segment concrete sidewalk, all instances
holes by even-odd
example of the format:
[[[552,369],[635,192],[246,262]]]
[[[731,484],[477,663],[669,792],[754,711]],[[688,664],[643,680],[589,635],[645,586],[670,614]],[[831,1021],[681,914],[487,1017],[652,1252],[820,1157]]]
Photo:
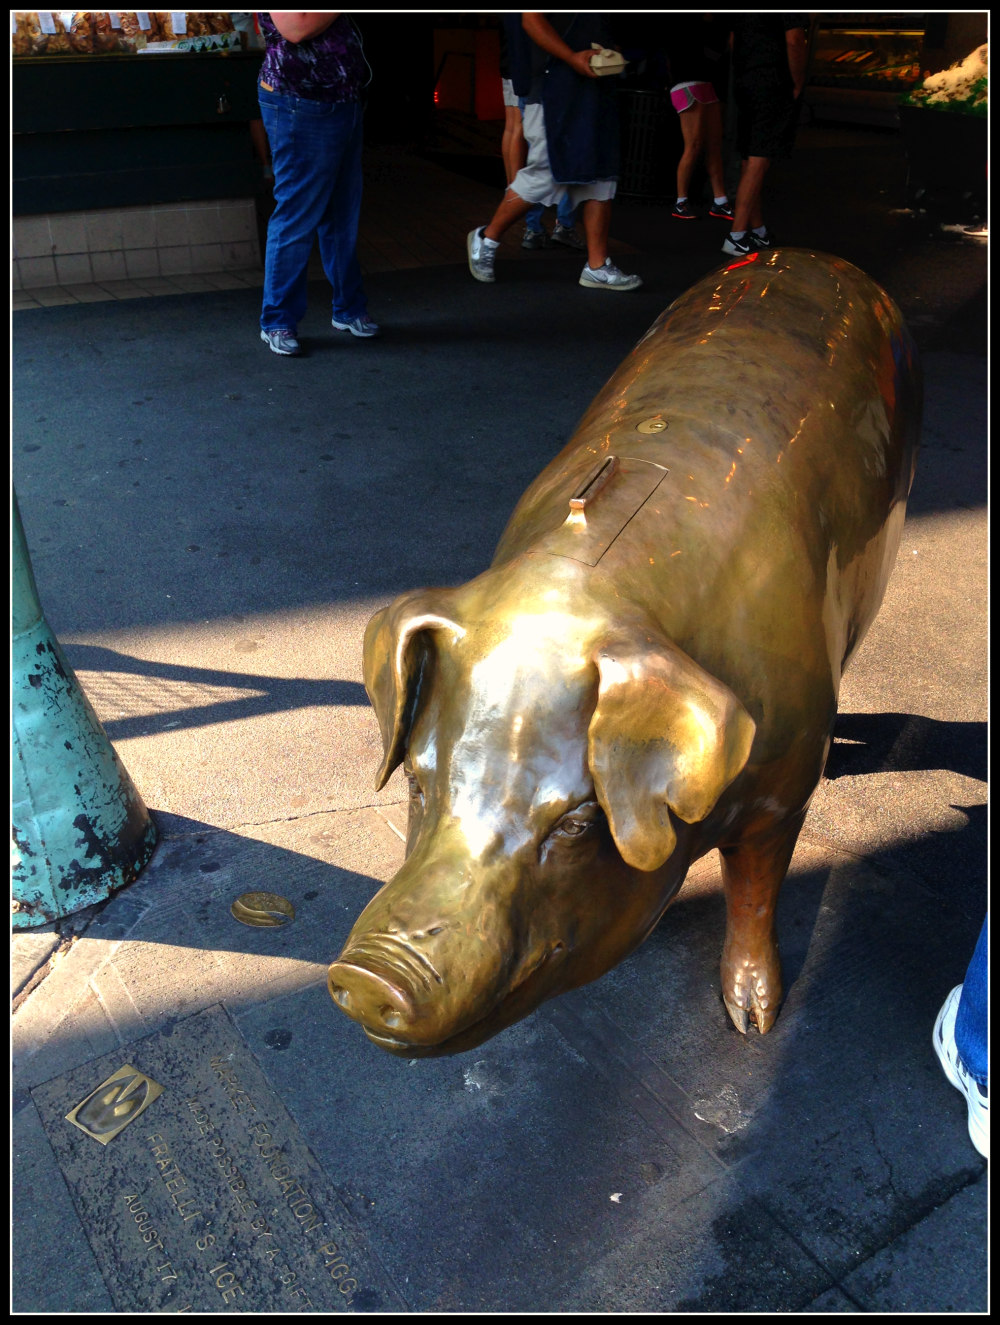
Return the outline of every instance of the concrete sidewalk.
[[[576,256],[545,252],[499,266],[495,287],[474,283],[463,263],[373,274],[366,283],[383,338],[364,343],[329,330],[322,287],[313,288],[302,360],[271,356],[256,337],[259,292],[249,289],[18,312],[14,325],[14,477],[44,611],[162,833],[142,877],[103,906],[14,939],[14,1311],[186,1310],[539,1311],[985,1311],[987,1167],[968,1141],[964,1103],[942,1074],[929,1041],[937,1008],[965,972],[986,906],[985,249],[900,211],[898,146],[889,135],[815,133],[795,171],[774,181],[783,240],[832,250],[870,269],[904,308],[924,351],[927,397],[923,447],[900,554],[884,606],[843,686],[837,738],[783,892],[778,921],[788,998],[770,1036],[736,1035],[716,990],[724,910],[715,853],[700,863],[652,938],[618,969],[460,1057],[407,1061],[380,1053],[329,1001],[324,976],[361,907],[402,861],[405,790],[399,773],[374,794],[381,739],[361,681],[361,636],[372,611],[406,588],[460,582],[483,569],[520,491],[563,443],[598,389],[665,305],[723,259],[708,221],[674,231],[667,208],[620,204],[613,231],[646,284],[620,300],[579,288]],[[191,1225],[220,1238],[217,1258],[199,1251],[142,1138],[98,1148],[63,1116],[125,1062],[168,1086],[147,1117],[201,1205]],[[291,899],[297,919],[281,929],[247,929],[229,914],[234,897],[259,888]],[[215,1124],[257,1205],[233,1203],[190,1117]],[[246,1100],[297,1185],[239,1130]],[[260,1251],[255,1214],[281,1253]]]

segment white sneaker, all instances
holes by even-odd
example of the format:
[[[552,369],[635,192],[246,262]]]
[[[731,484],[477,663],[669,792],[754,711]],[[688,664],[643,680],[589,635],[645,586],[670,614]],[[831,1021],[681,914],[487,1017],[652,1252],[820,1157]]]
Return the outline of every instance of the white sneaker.
[[[469,232],[467,239],[468,262],[471,273],[477,280],[488,283],[495,282],[494,264],[495,254],[499,244],[485,238],[483,226]]]
[[[349,332],[356,337],[367,338],[378,336],[381,328],[366,313],[349,321],[340,321],[335,318],[332,319],[332,326],[336,329]]]
[[[603,266],[595,270],[588,265],[585,266],[579,280],[579,284],[586,287],[622,291],[634,290],[642,286],[642,280],[637,274],[628,275],[621,271],[608,257]]]
[[[944,1072],[951,1084],[963,1093],[967,1101],[969,1133],[973,1143],[981,1155],[988,1158],[988,1089],[980,1086],[969,1074],[959,1056],[954,1036],[954,1028],[963,985],[959,985],[950,992],[937,1017],[933,1032],[933,1043]]]
[[[279,328],[273,329],[261,330],[260,334],[261,340],[265,342],[273,352],[280,355],[295,356],[300,354],[300,345],[294,334],[290,329]]]

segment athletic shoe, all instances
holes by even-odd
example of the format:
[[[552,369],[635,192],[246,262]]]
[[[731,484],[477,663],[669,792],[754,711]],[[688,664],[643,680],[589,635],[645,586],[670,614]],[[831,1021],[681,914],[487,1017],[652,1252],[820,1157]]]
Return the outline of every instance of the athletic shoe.
[[[726,238],[722,246],[722,252],[735,257],[746,257],[758,252],[758,247],[752,232],[747,231],[741,239],[734,239],[731,235]]]
[[[469,268],[474,278],[482,282],[491,283],[495,282],[494,262],[497,244],[492,244],[485,239],[483,226],[469,232],[467,239],[467,248]]]
[[[587,245],[576,232],[574,228],[564,226],[557,221],[551,234],[551,241],[577,251],[585,251]]]
[[[366,313],[349,321],[340,321],[332,318],[332,326],[336,329],[349,332],[355,337],[368,338],[379,335],[380,328]]]
[[[962,989],[960,984],[950,992],[937,1017],[933,1032],[933,1045],[947,1078],[966,1098],[970,1138],[980,1154],[988,1159],[988,1089],[979,1085],[969,1074],[959,1056],[954,1036],[954,1030]]]
[[[689,206],[686,200],[682,202],[675,203],[672,212],[673,217],[679,219],[701,219],[699,213]]]
[[[711,217],[716,217],[732,221],[734,213],[731,205],[727,204],[716,204],[714,200],[708,212]]]
[[[628,275],[621,271],[608,257],[603,266],[595,270],[588,265],[585,266],[579,279],[579,284],[585,287],[621,291],[628,291],[636,289],[642,285],[642,280],[637,274]]]
[[[544,230],[534,230],[526,227],[522,238],[521,247],[529,250],[544,249],[550,246],[549,237]]]
[[[764,236],[759,235],[753,231],[749,232],[758,248],[763,249],[772,247],[775,241],[773,236],[768,229],[764,226],[765,232]]]
[[[299,355],[301,351],[300,344],[290,329],[279,328],[277,329],[261,330],[261,340],[265,342],[274,353],[281,355],[292,356]]]

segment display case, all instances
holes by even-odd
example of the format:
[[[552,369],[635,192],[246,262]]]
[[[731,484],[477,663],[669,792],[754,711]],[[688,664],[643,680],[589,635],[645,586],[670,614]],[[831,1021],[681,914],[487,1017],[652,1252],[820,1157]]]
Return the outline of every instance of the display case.
[[[244,49],[234,20],[251,19],[249,14],[20,11],[12,13],[13,211],[16,216],[216,198],[252,198],[260,181],[247,124],[259,117],[256,84],[263,52]]]
[[[849,121],[894,127],[898,124],[897,109],[899,98],[920,79],[925,26],[922,13],[873,15],[853,14],[827,14],[814,17],[810,33],[810,56],[805,101],[814,118]]]
[[[41,58],[61,55],[96,56],[123,54],[203,53],[210,51],[240,48],[242,43],[231,12],[209,13],[198,11],[11,11],[12,53],[15,60]]]

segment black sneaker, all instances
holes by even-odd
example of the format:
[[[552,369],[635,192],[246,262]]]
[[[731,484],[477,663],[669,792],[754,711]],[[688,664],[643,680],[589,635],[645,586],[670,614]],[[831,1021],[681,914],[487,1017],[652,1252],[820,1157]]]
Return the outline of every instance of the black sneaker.
[[[754,231],[749,232],[758,248],[764,249],[772,247],[775,241],[773,236],[768,229],[764,226],[765,232],[764,236],[760,236]]]
[[[700,219],[699,213],[689,206],[687,200],[675,203],[672,212],[672,217],[679,219]]]
[[[728,204],[718,204],[713,201],[708,212],[710,216],[729,220],[731,223],[734,214],[732,206]]]
[[[730,256],[739,257],[746,257],[759,251],[755,236],[748,230],[740,239],[736,239],[731,235],[727,237],[722,246],[722,251]]]

